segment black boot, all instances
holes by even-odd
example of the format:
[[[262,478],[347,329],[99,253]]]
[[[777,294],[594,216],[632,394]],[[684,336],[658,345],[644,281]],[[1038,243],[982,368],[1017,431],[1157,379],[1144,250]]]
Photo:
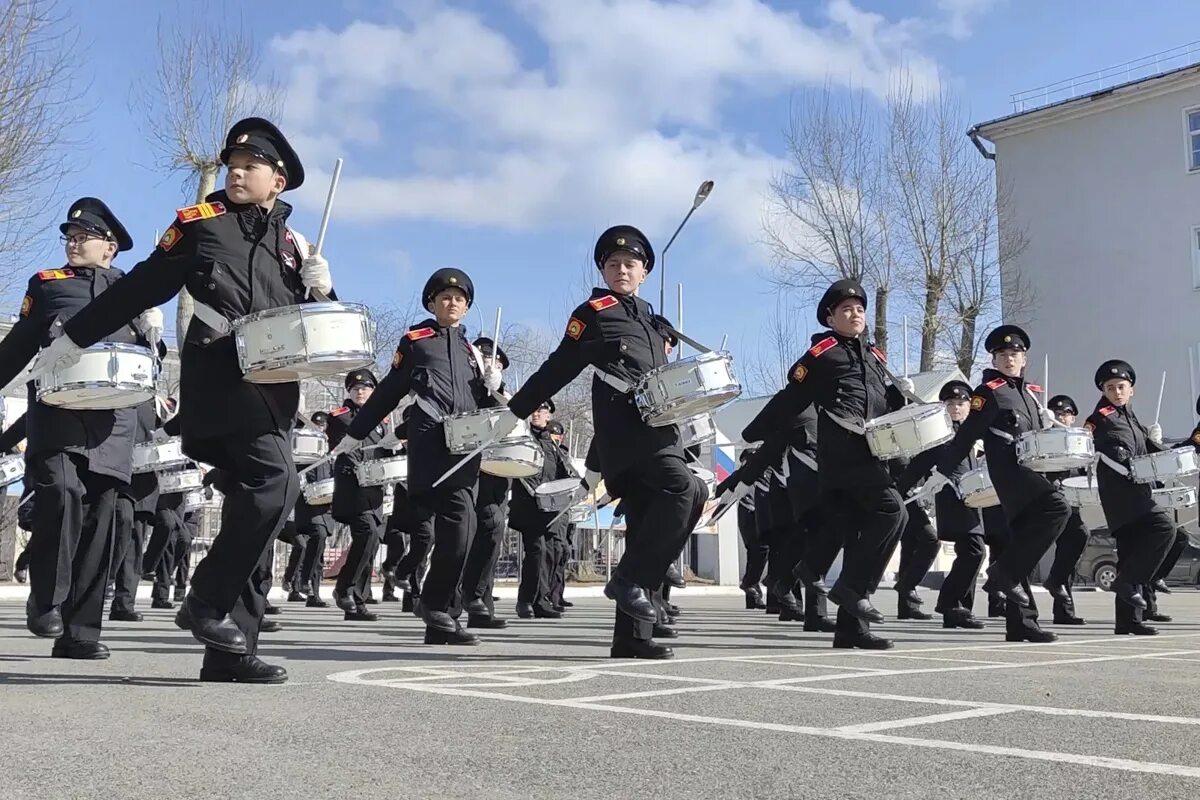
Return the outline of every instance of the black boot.
[[[1158,634],[1158,630],[1152,626],[1147,625],[1139,622],[1135,622],[1124,625],[1119,624],[1114,627],[1114,634],[1121,635],[1129,635],[1150,636]]]
[[[220,655],[206,653],[199,679],[203,682],[229,682],[259,684],[281,684],[287,681],[287,671],[282,667],[268,664],[253,655],[243,655],[237,659],[221,658]]]
[[[516,603],[516,613],[519,619],[532,619],[534,616],[533,603],[521,602]]]
[[[674,657],[673,649],[668,646],[659,644],[652,639],[645,640],[633,639],[614,639],[610,651],[610,658],[632,658],[657,660],[670,659]]]
[[[837,631],[836,623],[827,617],[822,615],[812,615],[805,618],[803,629],[806,632],[814,632],[833,633]]]
[[[287,602],[305,602],[306,600],[305,596],[299,591],[293,588],[289,593],[287,597]]]
[[[281,631],[283,629],[283,625],[278,621],[271,619],[264,619],[261,623],[259,629],[261,633],[273,633]]]
[[[753,587],[745,590],[745,607],[749,610],[765,609],[766,607],[761,593],[757,587]]]
[[[39,614],[33,605],[32,594],[26,604],[27,620],[27,629],[36,636],[44,638],[56,638],[63,636],[64,628],[60,611],[56,606]]]
[[[106,646],[97,641],[83,641],[64,638],[59,638],[54,643],[51,654],[53,658],[60,658],[84,660],[100,660],[109,658],[110,652]]]
[[[191,631],[195,639],[208,647],[228,653],[242,655],[246,653],[247,645],[245,636],[228,614],[224,613],[202,601],[193,593],[188,593],[176,616],[176,625]]]
[[[664,582],[672,587],[681,589],[686,587],[686,582],[673,563],[668,568],[665,575]]]
[[[653,637],[660,638],[678,638],[678,633],[675,629],[664,624],[660,624],[656,623],[653,627]]]
[[[836,585],[830,590],[829,599],[852,616],[868,622],[882,623],[884,619],[882,613],[875,609],[866,597],[859,596],[849,589],[840,585]]]
[[[132,622],[142,622],[144,618],[142,614],[136,611],[123,609],[121,610],[114,609],[110,612],[109,621]]]
[[[626,579],[619,572],[614,572],[604,589],[605,596],[614,601],[623,612],[637,620],[650,623],[654,623],[657,619],[657,612],[653,604],[642,587]]]
[[[467,627],[479,629],[503,629],[507,627],[507,623],[505,619],[495,617],[488,615],[476,615],[468,614],[468,620]]]
[[[975,629],[982,629],[985,627],[983,622],[975,618],[970,611],[964,608],[955,608],[943,612],[943,628],[956,629],[954,628]]]
[[[891,640],[877,636],[869,632],[857,633],[848,633],[836,632],[833,641],[833,648],[845,649],[858,648],[856,649],[879,650],[891,649],[895,646]]]
[[[1056,641],[1058,637],[1055,633],[1038,628],[1022,627],[1019,632],[1014,632],[1010,631],[1006,632],[1006,641],[1013,642],[1048,643]]]
[[[480,641],[478,636],[463,629],[456,624],[455,630],[449,631],[427,626],[423,643],[431,645],[478,645]]]

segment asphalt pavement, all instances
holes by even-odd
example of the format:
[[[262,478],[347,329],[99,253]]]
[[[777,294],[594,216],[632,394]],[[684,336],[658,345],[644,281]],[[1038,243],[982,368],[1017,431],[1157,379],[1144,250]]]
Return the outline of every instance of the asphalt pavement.
[[[199,649],[189,635],[172,627],[171,612],[146,610],[146,622],[107,624],[104,639],[114,652],[107,662],[49,659],[50,643],[27,635],[19,601],[0,601],[0,797],[7,800],[73,798],[545,798],[992,798],[1195,797],[1200,783],[1200,592],[1179,591],[1162,599],[1163,610],[1176,616],[1157,637],[1113,637],[1113,595],[1081,593],[1077,604],[1088,626],[1056,629],[1062,639],[1051,645],[1006,644],[1001,620],[989,620],[985,631],[944,631],[938,622],[889,622],[877,628],[898,642],[886,653],[832,650],[829,637],[740,608],[740,597],[678,596],[683,610],[675,661],[649,662],[607,658],[612,605],[599,598],[580,599],[564,620],[516,620],[475,648],[425,647],[420,623],[393,604],[377,606],[384,618],[375,623],[344,623],[339,612],[286,604],[282,632],[263,635],[262,657],[289,669],[287,685],[262,687],[198,683]],[[885,613],[895,612],[894,594],[881,590],[876,602]]]

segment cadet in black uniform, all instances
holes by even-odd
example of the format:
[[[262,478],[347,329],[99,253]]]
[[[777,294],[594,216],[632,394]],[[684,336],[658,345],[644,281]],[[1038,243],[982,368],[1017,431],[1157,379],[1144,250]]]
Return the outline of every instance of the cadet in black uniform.
[[[500,373],[485,364],[467,339],[460,323],[475,298],[473,285],[466,273],[456,268],[442,268],[431,275],[422,292],[423,304],[435,316],[412,327],[399,342],[389,373],[350,425],[348,435],[334,450],[339,453],[354,450],[411,390],[417,396],[408,423],[408,490],[418,524],[433,526],[435,539],[431,567],[421,594],[420,613],[426,624],[426,644],[478,644],[478,637],[462,628],[457,619],[461,613],[460,584],[466,555],[475,526],[475,491],[478,480],[480,459],[477,455],[435,488],[432,484],[461,457],[449,454],[442,422],[447,416],[476,410],[488,390],[499,389]]]
[[[938,540],[955,543],[955,558],[940,590],[935,611],[943,615],[943,628],[981,629],[985,626],[972,615],[976,582],[984,557],[984,531],[981,511],[965,506],[954,486],[946,486],[937,493],[935,503]],[[963,381],[951,380],[939,390],[939,398],[945,405],[956,432],[970,413],[971,386]],[[898,489],[905,494],[937,464],[946,445],[939,445],[915,456],[897,482]],[[969,472],[981,466],[983,462],[973,447],[949,476],[956,481]]]
[[[153,253],[113,290],[104,294],[68,323],[65,333],[48,352],[47,360],[69,362],[76,357],[75,348],[92,344],[141,309],[167,301],[186,286],[196,302],[197,312],[190,324],[181,351],[181,420],[184,451],[193,458],[213,465],[230,474],[223,505],[221,530],[195,574],[179,618],[207,648],[201,680],[278,683],[286,680],[286,670],[263,663],[254,655],[271,575],[261,562],[295,504],[299,488],[289,437],[299,402],[298,383],[254,383],[244,380],[227,322],[251,313],[303,303],[310,289],[333,297],[328,264],[322,256],[302,254],[286,224],[292,208],[278,197],[281,192],[300,187],[305,175],[299,159],[280,131],[265,119],[249,118],[233,125],[220,158],[227,168],[226,190],[214,193],[206,203],[179,210]]]
[[[564,515],[565,523],[557,533],[555,542],[557,547],[551,570],[549,598],[553,609],[562,613],[571,605],[565,598],[567,571],[572,551],[574,526],[569,519],[569,515]],[[566,477],[579,477],[571,461],[569,449],[564,443],[566,431],[562,423],[552,419],[547,425],[547,430],[552,441],[558,447],[560,459],[566,470]],[[670,588],[668,584],[664,590],[664,601]],[[551,414],[555,413],[552,405]]]
[[[538,510],[535,491],[542,484],[569,477],[573,474],[573,470],[568,470],[547,428],[552,404],[548,400],[536,408],[530,418],[531,434],[544,455],[540,473],[529,478],[514,481],[509,512],[509,524],[522,534],[523,553],[516,611],[520,618],[561,618],[561,612],[554,609],[551,597],[552,572],[556,561],[556,538],[567,525],[567,516]]]
[[[990,569],[984,591],[1001,591],[1006,597],[1007,641],[1051,642],[1057,638],[1054,633],[1039,628],[1036,604],[1028,585],[1028,575],[1062,532],[1070,516],[1070,508],[1056,485],[1047,477],[1017,463],[1015,443],[1020,434],[1052,425],[1053,414],[1040,406],[1033,392],[1037,390],[1023,378],[1030,341],[1028,335],[1016,325],[1001,325],[985,337],[985,348],[992,354],[993,368],[983,370],[983,384],[975,389],[971,402],[972,412],[957,431],[953,440],[943,449],[932,477],[923,488],[924,492],[938,491],[950,483],[949,478],[978,440],[982,439],[989,473],[1011,531],[1011,539]]]
[[[375,621],[379,616],[365,608],[374,559],[383,534],[383,518],[382,509],[385,491],[383,486],[364,487],[359,485],[355,469],[359,464],[377,456],[374,448],[386,435],[384,424],[376,423],[361,440],[363,449],[340,453],[335,460],[335,484],[332,512],[334,520],[350,526],[351,545],[334,589],[334,600],[344,611],[346,621]],[[376,378],[369,369],[351,371],[344,380],[348,395],[342,406],[329,412],[327,433],[331,447],[337,448],[374,392],[377,384]]]
[[[108,658],[109,650],[99,642],[113,541],[113,524],[117,487],[129,483],[136,410],[131,408],[112,411],[77,411],[37,402],[35,381],[28,384],[27,438],[25,483],[35,492],[34,530],[30,544],[31,593],[27,606],[29,630],[36,635],[57,638],[51,654],[56,657],[88,659]],[[110,265],[116,254],[132,248],[131,238],[114,214],[99,199],[84,197],[72,204],[61,228],[67,263],[63,268],[40,271],[30,279],[17,322],[0,344],[0,386],[13,380],[44,345],[56,335],[55,323],[67,320],[123,278],[124,272]],[[110,341],[147,345],[147,335],[162,332],[161,312],[156,309],[138,317],[139,308],[113,317],[113,324],[103,332]],[[48,364],[43,354],[34,367]]]
[[[838,280],[825,292],[817,307],[818,322],[832,331],[814,335],[812,348],[792,367],[787,385],[769,401],[747,430],[759,441],[787,428],[789,420],[813,403],[820,407],[818,447],[819,478],[826,509],[837,509],[837,517],[828,523],[840,526],[845,536],[843,570],[828,598],[839,604],[834,646],[845,648],[887,649],[893,642],[870,634],[869,621],[882,622],[882,614],[870,604],[869,596],[877,587],[908,516],[887,465],[871,453],[861,430],[865,422],[900,408],[905,403],[899,387],[889,384],[883,354],[860,337],[865,330],[866,296],[859,282],[849,279]]]
[[[769,545],[758,534],[756,523],[755,496],[753,491],[748,491],[738,501],[738,529],[746,551],[745,569],[739,586],[745,594],[745,603],[748,610],[764,609],[763,595],[760,588],[769,554]],[[745,449],[739,455],[739,468],[747,462],[755,450]]]
[[[1055,556],[1043,585],[1053,598],[1053,620],[1055,624],[1068,625],[1082,625],[1086,622],[1076,614],[1072,590],[1077,565],[1090,539],[1090,532],[1082,518],[1080,509],[1073,507],[1066,526],[1055,544]],[[1066,395],[1057,395],[1048,401],[1047,406],[1061,425],[1075,427],[1078,414],[1078,407],[1074,400]],[[1048,474],[1049,479],[1060,482],[1070,477],[1086,475],[1086,470],[1079,469],[1067,472]]]
[[[666,344],[671,334],[647,302],[635,294],[654,266],[654,253],[644,234],[630,226],[615,226],[601,234],[594,249],[594,261],[608,288],[594,290],[591,298],[574,310],[558,347],[508,404],[517,417],[527,416],[577,376],[589,364],[597,369],[591,388],[598,464],[611,496],[620,498],[626,521],[626,549],[604,592],[618,604],[611,655],[615,657],[670,658],[674,651],[653,641],[652,632],[659,615],[648,594],[658,587],[700,518],[708,489],[688,470],[676,426],[650,427],[642,420],[629,389],[647,371],[666,364]]]
[[[306,607],[326,608],[330,604],[320,597],[320,586],[324,572],[324,554],[328,540],[334,527],[330,503],[315,505],[309,503],[302,492],[295,507],[295,522],[298,537],[305,537],[304,556],[297,570],[296,581],[307,589]],[[317,465],[302,478],[302,483],[315,483],[334,478],[334,465],[327,461]],[[327,412],[319,411],[310,416],[311,421],[321,432],[326,432],[329,418]]]
[[[461,590],[464,606],[468,616],[468,627],[488,629],[506,628],[506,620],[495,616],[493,596],[495,574],[505,528],[511,480],[481,472],[476,497],[476,515],[477,527],[464,565]],[[509,360],[502,348],[497,348],[491,338],[479,337],[473,343],[488,364],[494,364],[502,376],[509,366]],[[499,402],[489,396],[481,400],[480,407],[495,407]],[[504,395],[508,395],[503,379],[497,391]]]
[[[1111,587],[1116,597],[1115,634],[1154,635],[1158,630],[1142,622],[1142,611],[1148,607],[1143,592],[1175,541],[1176,527],[1170,515],[1157,506],[1153,497],[1153,485],[1133,482],[1129,474],[1129,464],[1134,458],[1165,449],[1151,439],[1130,405],[1136,382],[1136,372],[1126,361],[1110,360],[1100,365],[1095,375],[1095,385],[1104,393],[1084,426],[1092,432],[1099,460],[1096,475],[1101,504],[1118,549],[1118,574]]]
[[[142,571],[143,554],[152,532],[159,491],[157,473],[150,471],[132,474],[130,484],[118,488],[115,516],[116,537],[110,573],[114,586],[114,595],[108,618],[113,621],[141,622],[142,614],[135,610],[137,587]],[[135,408],[135,445],[152,441],[158,425],[154,399]],[[166,346],[159,341],[159,357],[165,356]]]

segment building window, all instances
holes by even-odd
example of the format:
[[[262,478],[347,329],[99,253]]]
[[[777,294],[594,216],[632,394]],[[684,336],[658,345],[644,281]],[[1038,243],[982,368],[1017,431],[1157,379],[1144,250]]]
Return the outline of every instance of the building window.
[[[1189,169],[1193,171],[1200,171],[1200,109],[1192,110],[1187,113],[1188,142],[1189,154]]]

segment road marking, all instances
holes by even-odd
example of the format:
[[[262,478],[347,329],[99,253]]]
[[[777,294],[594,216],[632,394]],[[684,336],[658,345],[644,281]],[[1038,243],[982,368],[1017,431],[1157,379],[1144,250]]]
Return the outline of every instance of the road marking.
[[[1017,709],[985,708],[968,709],[961,711],[884,721],[844,726],[835,729],[841,732],[848,733],[867,733],[900,728],[935,724],[944,722],[1015,713]]]

